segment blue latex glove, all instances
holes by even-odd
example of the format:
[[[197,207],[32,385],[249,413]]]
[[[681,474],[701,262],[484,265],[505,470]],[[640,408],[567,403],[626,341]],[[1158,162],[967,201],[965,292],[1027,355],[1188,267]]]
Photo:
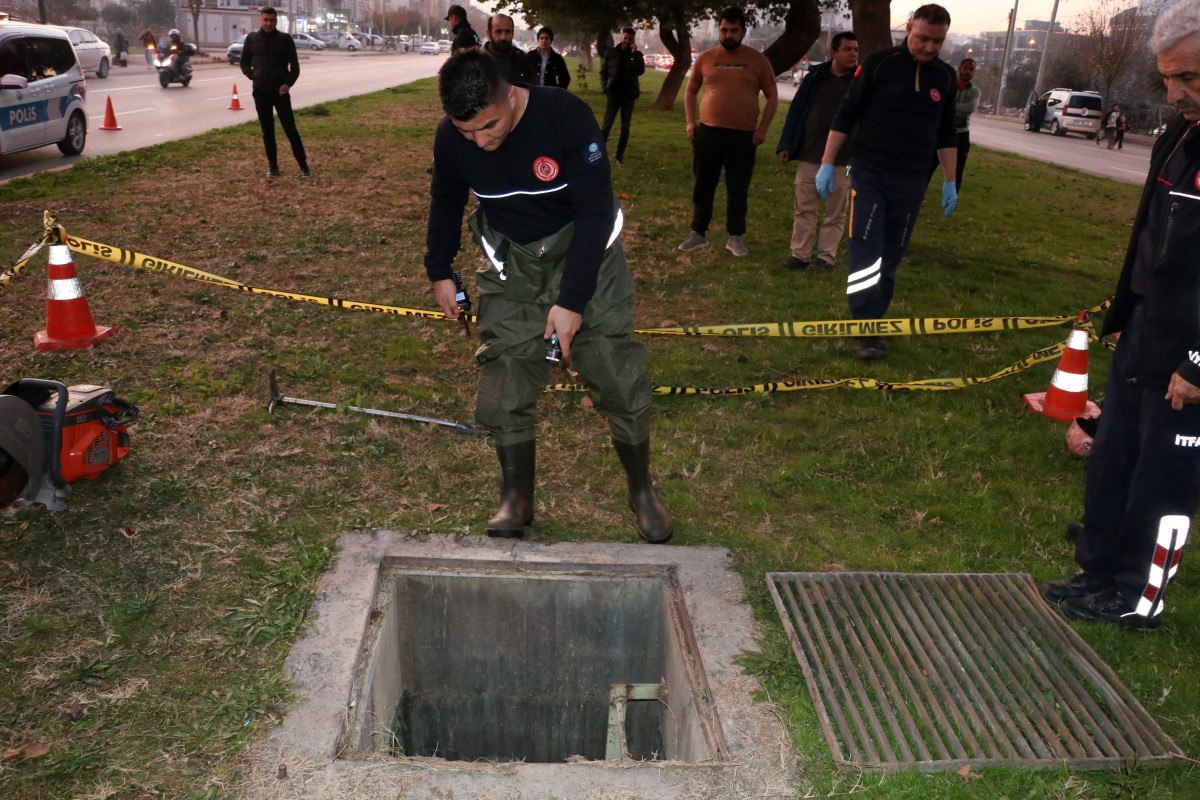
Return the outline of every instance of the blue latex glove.
[[[956,208],[957,200],[957,191],[955,182],[951,181],[945,181],[943,185],[942,196],[942,205],[944,209],[944,216],[949,217],[953,214]]]
[[[815,179],[815,184],[820,198],[824,200],[833,192],[835,183],[834,166],[827,164],[822,164],[817,173]]]

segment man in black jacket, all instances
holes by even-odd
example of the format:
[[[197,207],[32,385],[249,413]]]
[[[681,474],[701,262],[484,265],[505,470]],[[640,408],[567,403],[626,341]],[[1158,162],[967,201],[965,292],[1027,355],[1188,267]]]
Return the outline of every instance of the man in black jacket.
[[[635,102],[640,93],[639,78],[645,71],[644,56],[636,47],[634,28],[623,28],[621,41],[606,52],[601,65],[601,88],[607,97],[606,109],[601,129],[606,143],[618,111],[621,117],[621,127],[615,160],[622,165],[630,131],[631,119]]]
[[[495,58],[502,77],[510,84],[522,82],[525,65],[525,54],[512,44],[516,26],[511,16],[504,14],[496,14],[488,19],[487,34],[488,41],[484,43],[483,50]]]
[[[554,33],[549,27],[542,27],[537,34],[538,47],[527,54],[525,68],[524,81],[533,85],[555,87],[568,89],[571,79],[564,58],[552,48]]]
[[[827,136],[834,116],[847,91],[858,62],[859,45],[854,32],[842,31],[832,38],[830,60],[813,67],[803,79],[791,103],[776,151],[782,164],[795,159],[798,163],[794,182],[795,200],[790,256],[779,263],[779,267],[790,270],[831,271],[839,243],[844,231],[845,214],[849,192],[849,179],[843,170],[835,170],[835,185],[826,205],[825,217],[818,236],[817,216],[819,200],[814,181],[819,168]],[[843,147],[834,163],[836,167],[845,167],[849,159],[849,147]],[[810,263],[814,242],[817,246],[817,260]]]
[[[937,57],[950,27],[950,14],[941,5],[927,4],[916,9],[906,28],[906,39],[898,46],[870,54],[858,68],[850,88],[835,117],[815,181],[822,199],[833,191],[836,158],[853,130],[855,138],[850,163],[851,192],[847,299],[854,319],[877,319],[884,316],[893,297],[897,270],[906,250],[928,183],[928,158],[936,150],[944,175],[942,201],[946,217],[953,213],[958,198],[955,185],[956,141],[955,119],[957,80],[955,69]],[[878,336],[863,336],[858,342],[856,354],[862,361],[886,358],[886,343]]]
[[[1150,40],[1169,100],[1180,112],[1154,146],[1148,175],[1112,307],[1105,316],[1103,334],[1120,333],[1106,387],[1104,408],[1088,463],[1083,530],[1077,541],[1075,557],[1081,571],[1076,576],[1048,583],[1043,593],[1070,620],[1107,623],[1138,629],[1159,628],[1165,590],[1176,571],[1200,497],[1200,132],[1200,0],[1182,0],[1160,17]]]
[[[275,178],[279,176],[274,124],[274,112],[278,112],[280,123],[290,143],[303,178],[311,177],[304,147],[295,124],[290,95],[290,89],[298,79],[300,69],[294,41],[291,36],[276,30],[277,11],[268,5],[260,10],[260,30],[247,35],[240,61],[241,71],[252,81],[254,101],[262,132],[268,164],[267,178]]]
[[[471,48],[477,48],[481,45],[479,38],[469,22],[466,10],[460,5],[455,4],[449,7],[445,21],[450,23],[451,33],[454,37],[451,47],[451,53],[455,54]]]

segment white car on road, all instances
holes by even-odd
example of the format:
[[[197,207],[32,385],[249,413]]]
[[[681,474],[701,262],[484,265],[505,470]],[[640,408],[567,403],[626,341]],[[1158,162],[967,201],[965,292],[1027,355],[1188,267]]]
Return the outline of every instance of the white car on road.
[[[62,30],[66,32],[74,48],[81,66],[85,72],[93,73],[97,78],[102,79],[106,78],[109,72],[111,64],[111,50],[108,44],[100,39],[91,31],[81,28],[60,26]]]

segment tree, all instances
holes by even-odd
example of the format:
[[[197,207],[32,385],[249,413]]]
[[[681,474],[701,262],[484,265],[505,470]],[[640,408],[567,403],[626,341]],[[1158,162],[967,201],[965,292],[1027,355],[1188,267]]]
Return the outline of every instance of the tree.
[[[1143,49],[1150,29],[1150,21],[1138,14],[1136,7],[1123,10],[1123,0],[1100,0],[1076,17],[1081,32],[1086,38],[1083,53],[1095,84],[1107,101],[1111,102],[1113,89]]]
[[[892,47],[890,16],[890,0],[848,0],[853,19],[853,29],[858,39],[860,50],[860,61],[871,53]]]

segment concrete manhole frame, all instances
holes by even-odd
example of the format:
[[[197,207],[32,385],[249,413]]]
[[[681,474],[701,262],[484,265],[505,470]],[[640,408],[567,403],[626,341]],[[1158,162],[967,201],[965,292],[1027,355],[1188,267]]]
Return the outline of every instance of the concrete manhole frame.
[[[256,755],[256,773],[290,775],[293,780],[269,781],[263,797],[340,796],[337,787],[352,787],[356,797],[511,797],[528,798],[793,796],[796,788],[795,753],[778,715],[769,704],[752,701],[758,686],[734,661],[743,653],[757,651],[753,614],[745,602],[742,578],[728,569],[728,551],[720,548],[564,543],[548,545],[440,535],[412,536],[387,530],[341,536],[336,564],[318,582],[306,632],[291,651],[286,663],[297,698],[286,718]],[[525,763],[454,762],[428,758],[399,758],[345,751],[356,717],[357,682],[372,644],[369,634],[380,586],[397,567],[450,566],[464,571],[483,564],[505,574],[519,574],[523,564],[533,574],[561,566],[567,571],[587,566],[620,574],[639,569],[670,575],[686,610],[709,704],[716,714],[708,734],[717,748],[716,757],[705,761]]]

